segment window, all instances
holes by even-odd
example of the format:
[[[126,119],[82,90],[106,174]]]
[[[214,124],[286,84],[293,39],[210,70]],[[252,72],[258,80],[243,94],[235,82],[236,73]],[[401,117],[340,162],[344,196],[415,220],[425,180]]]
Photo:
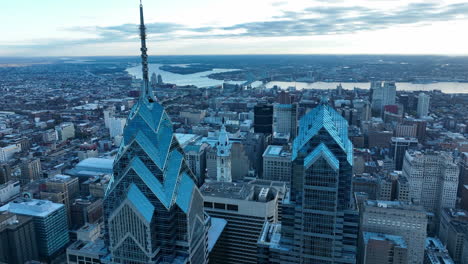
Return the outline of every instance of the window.
[[[214,203],[214,208],[217,209],[221,209],[225,210],[226,208],[225,209],[225,204],[218,203]]]
[[[211,202],[204,202],[204,207],[207,208],[213,208],[213,203]]]
[[[227,210],[234,211],[238,211],[238,205],[227,204]]]

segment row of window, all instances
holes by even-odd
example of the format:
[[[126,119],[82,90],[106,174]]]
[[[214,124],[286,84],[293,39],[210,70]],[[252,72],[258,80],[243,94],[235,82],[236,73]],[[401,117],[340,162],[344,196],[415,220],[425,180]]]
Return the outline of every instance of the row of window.
[[[204,207],[206,208],[223,209],[221,210],[236,211],[237,213],[238,209],[238,205],[227,204],[219,203],[208,202],[204,202]]]

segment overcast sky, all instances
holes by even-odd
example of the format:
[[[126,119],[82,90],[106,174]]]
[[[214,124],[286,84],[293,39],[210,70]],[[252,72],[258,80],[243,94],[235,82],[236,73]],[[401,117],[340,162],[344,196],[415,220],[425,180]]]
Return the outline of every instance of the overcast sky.
[[[287,1],[275,0],[143,0],[147,27],[149,55],[219,54],[429,54],[468,55],[468,1],[357,0],[291,0]],[[139,54],[138,28],[139,0],[3,0],[0,4],[0,56],[71,56],[134,55]]]

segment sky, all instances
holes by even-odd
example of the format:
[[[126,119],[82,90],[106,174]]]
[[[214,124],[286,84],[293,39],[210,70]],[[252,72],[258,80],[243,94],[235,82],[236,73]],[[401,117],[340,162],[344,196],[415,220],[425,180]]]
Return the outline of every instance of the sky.
[[[410,0],[239,0],[143,0],[148,39],[148,55],[242,54],[419,54],[468,55],[468,1],[452,0],[424,1]],[[139,17],[139,0],[0,0],[0,56],[116,56],[137,55],[139,51],[138,29]]]

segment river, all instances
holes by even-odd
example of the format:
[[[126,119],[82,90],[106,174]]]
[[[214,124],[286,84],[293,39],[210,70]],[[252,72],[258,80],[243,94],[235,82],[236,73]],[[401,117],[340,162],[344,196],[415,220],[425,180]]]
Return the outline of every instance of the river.
[[[164,64],[149,64],[149,71],[150,75],[154,72],[161,75],[164,82],[174,84],[181,86],[186,85],[194,85],[198,87],[207,87],[220,85],[225,81],[212,79],[207,77],[209,74],[232,71],[236,71],[238,69],[215,69],[208,71],[191,74],[180,74],[163,71],[158,68]],[[422,84],[418,84],[406,82],[396,82],[397,90],[412,91],[425,91],[440,90],[445,93],[468,93],[468,83],[452,82],[441,82]],[[304,89],[335,89],[340,82],[316,82],[312,83],[300,82],[291,82],[273,81],[265,84],[265,87],[270,88],[276,85],[284,89],[291,87],[296,87],[297,90]],[[342,85],[344,89],[352,89],[356,87],[363,89],[369,89],[370,83],[366,82],[354,83],[349,83],[343,82]],[[138,78],[142,77],[140,65],[126,69],[126,71],[130,74]],[[241,84],[245,82],[241,81],[229,81],[229,83],[236,83]],[[252,84],[255,86],[262,85],[258,81]]]

